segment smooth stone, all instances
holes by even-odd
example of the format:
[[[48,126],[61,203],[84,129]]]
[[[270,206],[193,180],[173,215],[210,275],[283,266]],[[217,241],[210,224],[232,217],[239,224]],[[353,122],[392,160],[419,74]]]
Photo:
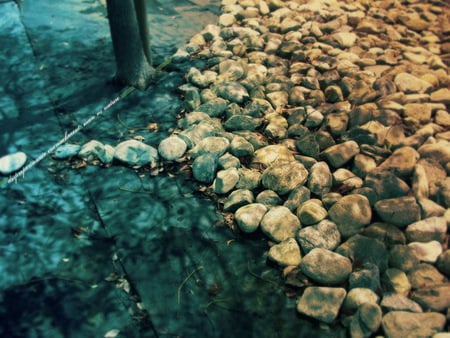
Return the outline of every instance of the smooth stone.
[[[241,164],[239,158],[236,157],[229,153],[225,153],[225,154],[219,157],[218,160],[218,164],[221,169],[236,168],[240,168]]]
[[[302,271],[306,276],[315,281],[322,284],[333,285],[337,285],[346,281],[352,270],[352,264],[350,259],[332,251],[321,248],[314,248],[303,257],[300,267]]]
[[[308,176],[308,172],[304,165],[296,161],[291,162],[277,163],[264,170],[261,179],[262,185],[267,189],[272,190],[276,192],[281,195],[286,194],[293,190],[296,186],[303,185],[306,181]]]
[[[361,267],[357,268],[350,274],[349,279],[349,289],[359,288],[363,288],[373,290],[371,291],[377,292],[381,289],[380,274],[378,266],[370,262],[366,262],[361,265]]]
[[[448,282],[440,285],[435,285],[432,287],[422,288],[415,290],[411,293],[410,298],[418,303],[427,311],[443,312],[450,308],[450,285]]]
[[[376,169],[368,173],[364,181],[364,186],[372,188],[375,192],[378,200],[400,197],[406,196],[409,192],[410,188],[406,182],[399,178],[390,170],[384,169],[385,170]]]
[[[229,212],[233,212],[237,210],[239,208],[245,205],[253,203],[254,199],[254,196],[252,191],[247,189],[237,189],[230,193],[224,203],[224,211]]]
[[[325,323],[331,324],[337,317],[339,313],[339,310],[346,296],[346,291],[344,288],[318,287],[312,286],[314,287],[307,287],[301,297],[297,304],[297,311],[300,313],[318,320]]]
[[[379,305],[375,303],[362,303],[359,307],[356,313],[352,317],[350,322],[350,326],[349,330],[351,337],[371,337],[374,333],[378,331],[382,321],[382,311]]]
[[[337,253],[349,258],[354,262],[358,262],[358,264],[371,263],[377,265],[380,271],[383,272],[388,268],[388,252],[384,244],[378,240],[357,234],[351,237],[345,242],[340,245],[335,251]]]
[[[409,242],[428,242],[434,240],[443,243],[446,237],[447,229],[447,223],[444,217],[431,217],[413,223],[407,226],[405,231],[406,237]]]
[[[217,84],[213,87],[213,91],[219,96],[227,100],[240,104],[247,100],[249,97],[247,90],[242,85],[237,82],[223,82]]]
[[[211,119],[207,121],[198,123],[190,126],[179,134],[177,136],[181,138],[186,144],[188,148],[192,148],[202,140],[207,137],[216,135],[220,131],[214,123],[213,124]]]
[[[343,166],[349,161],[356,155],[361,151],[358,145],[355,141],[347,141],[342,143],[334,145],[328,148],[322,152],[323,156],[329,164],[335,168],[339,168]]]
[[[290,209],[292,211],[296,211],[299,206],[304,202],[310,199],[311,194],[310,190],[306,187],[302,185],[303,186],[298,186],[293,189],[289,194],[283,205]]]
[[[252,190],[257,188],[260,184],[261,177],[261,173],[258,171],[250,169],[244,168],[239,168],[238,171],[239,176],[239,180],[235,187],[235,188],[240,189],[247,189]]]
[[[297,217],[299,218],[302,225],[311,225],[316,224],[326,218],[328,214],[326,209],[323,207],[322,202],[318,199],[311,199],[301,204],[297,210]]]
[[[234,217],[239,228],[239,229],[245,233],[251,233],[255,231],[259,228],[261,220],[267,211],[267,207],[262,204],[256,203],[250,203],[252,204],[245,205],[236,210]]]
[[[296,237],[304,253],[309,253],[312,249],[317,248],[321,248],[326,249],[332,251],[339,245],[341,241],[341,237],[337,227],[335,223],[329,220],[325,219],[315,225],[302,228],[298,233]]]
[[[60,146],[55,150],[54,157],[57,159],[64,159],[72,157],[78,155],[79,151],[81,150],[81,146],[76,144],[64,144]]]
[[[426,103],[409,103],[404,105],[404,114],[405,118],[411,119],[419,122],[420,123],[427,123],[431,121],[432,117],[432,108],[430,104]]]
[[[109,145],[105,145],[95,140],[92,140],[85,144],[84,144],[78,153],[78,156],[88,161],[92,161],[97,159],[106,164],[111,163],[116,156],[115,155],[117,148],[120,144],[115,149]],[[146,155],[145,150],[141,150],[145,159],[145,155],[146,156],[151,158],[156,156],[153,163],[156,162],[158,155],[156,149],[149,146],[146,146],[151,148]],[[142,165],[134,163],[133,158],[130,158],[130,162],[122,161],[130,165]],[[124,142],[130,142],[132,145],[134,140]],[[151,163],[149,160],[146,164]]]
[[[394,81],[399,91],[405,92],[406,94],[415,93],[423,93],[428,92],[432,89],[432,85],[428,82],[420,79],[408,73],[400,73],[395,76]]]
[[[227,168],[229,169],[219,170],[217,173],[216,177],[213,182],[213,191],[218,194],[225,194],[232,190],[236,185],[239,180],[239,176],[237,168]]]
[[[435,263],[440,255],[443,251],[441,243],[433,240],[425,243],[419,242],[412,242],[407,245],[413,249],[416,256],[420,261],[431,263]]]
[[[411,285],[405,272],[401,270],[394,268],[388,268],[384,273],[382,277],[382,281],[384,286],[388,291],[392,291],[399,294],[406,296],[408,295],[411,289]]]
[[[171,161],[179,159],[184,155],[187,149],[187,145],[182,139],[177,136],[170,136],[162,140],[158,146],[158,150],[159,154],[163,159]]]
[[[217,77],[217,73],[210,71],[205,71],[202,75],[202,72],[196,68],[192,66],[186,75],[186,79],[191,83],[198,87],[203,88],[205,88],[209,86],[215,82]]]
[[[229,140],[226,137],[210,136],[203,139],[192,148],[190,152],[191,157],[196,158],[201,155],[208,153],[213,155],[217,158],[221,156],[227,151],[230,144]]]
[[[12,154],[6,155],[0,158],[0,173],[4,175],[8,175],[22,168],[26,162],[27,160],[27,155],[23,152],[17,152]]]
[[[406,296],[393,292],[388,292],[383,294],[382,300],[380,304],[382,308],[388,310],[388,312],[393,311],[404,311],[417,313],[421,313],[424,311],[419,304]]]
[[[418,149],[421,159],[428,158],[426,159],[431,159],[439,163],[444,166],[450,162],[450,142],[446,141],[438,141],[440,142],[429,144],[424,144]]]
[[[368,288],[351,288],[348,292],[342,307],[346,311],[353,312],[357,310],[359,306],[365,303],[377,304],[379,300],[379,296],[372,290]]]
[[[300,249],[298,244],[294,238],[290,238],[279,243],[274,245],[269,249],[268,256],[271,260],[277,263],[282,266],[298,266],[301,262],[301,258],[302,260]]]
[[[362,231],[363,228],[370,223],[372,216],[372,212],[369,200],[365,196],[357,194],[350,194],[352,195],[347,195],[338,200],[328,211],[329,217],[336,223],[341,234],[345,238],[347,238]]]
[[[339,32],[332,35],[332,39],[335,40],[340,48],[348,48],[352,47],[355,43],[358,37],[357,34],[349,32]]]
[[[250,156],[254,154],[254,146],[248,141],[243,137],[238,135],[234,135],[232,140],[230,144],[230,153],[237,157]]]
[[[432,288],[434,286],[442,284],[446,282],[446,277],[441,273],[439,271],[434,265],[427,263],[420,263],[408,272],[407,275],[413,289],[418,289],[428,287]]]
[[[432,92],[430,95],[430,99],[432,102],[436,102],[443,103],[447,105],[449,105],[450,103],[450,89],[448,88],[441,88],[437,90]]]
[[[414,313],[403,311],[392,311],[383,316],[382,323],[382,327],[386,338],[409,337],[430,337],[439,332],[443,331],[446,323],[446,318],[443,314],[434,312],[418,313]]]
[[[228,102],[224,99],[219,97],[215,97],[210,100],[200,105],[197,109],[198,112],[203,112],[207,114],[211,117],[220,117],[223,115],[227,108]]]
[[[276,242],[280,242],[289,238],[295,238],[296,235],[301,226],[299,219],[287,208],[283,206],[274,206],[266,213],[261,221],[261,228],[262,232],[272,240]]]
[[[408,196],[404,197],[392,198],[380,200],[375,203],[374,207],[378,215],[384,222],[393,224],[401,228],[403,228],[412,223],[418,221],[421,217],[420,208],[415,198],[413,197]]]
[[[442,273],[448,277],[446,278],[450,278],[450,249],[446,249],[439,257],[436,266],[439,270]]]
[[[316,162],[310,169],[307,185],[311,192],[321,197],[324,193],[328,193],[331,189],[333,182],[333,178],[329,167],[326,162]]]
[[[192,165],[192,169],[193,177],[198,181],[202,183],[208,184],[212,183],[215,177],[218,166],[218,161],[217,157],[210,153],[206,153],[199,156],[193,161]]]
[[[340,187],[350,191],[354,189],[361,188],[363,185],[363,180],[359,177],[349,170],[344,168],[340,168],[336,170],[335,170],[332,175],[333,181],[335,186],[340,186]]]
[[[376,223],[372,223],[361,232],[362,235],[369,237],[375,238],[379,240],[384,243],[386,247],[390,248],[395,245],[400,244],[406,244],[406,238],[403,232],[395,226],[391,224],[379,222],[374,222]]]
[[[396,268],[403,271],[408,272],[414,268],[419,265],[419,261],[413,249],[406,245],[400,245],[400,244],[392,247],[389,253],[389,267]]]
[[[410,147],[402,147],[395,150],[392,155],[387,158],[384,162],[379,165],[379,168],[385,169],[384,168],[392,170],[396,174],[403,177],[408,176],[411,174],[420,156],[418,152],[414,148]]]
[[[267,167],[277,162],[281,162],[285,161],[286,162],[295,161],[295,158],[287,147],[283,145],[270,145],[263,147],[256,150],[252,162],[255,165],[262,165],[263,167]]]
[[[265,190],[261,192],[256,196],[256,201],[257,203],[261,203],[269,207],[281,204],[282,200],[277,193],[271,190]]]

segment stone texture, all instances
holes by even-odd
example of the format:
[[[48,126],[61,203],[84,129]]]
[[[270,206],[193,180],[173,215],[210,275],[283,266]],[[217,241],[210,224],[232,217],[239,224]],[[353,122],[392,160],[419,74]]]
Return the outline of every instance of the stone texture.
[[[435,333],[443,331],[446,321],[444,314],[434,312],[424,313],[414,313],[403,311],[392,311],[385,315],[382,320],[382,328],[387,338],[404,337],[431,337]]]
[[[318,199],[311,199],[301,204],[297,210],[297,216],[302,224],[303,225],[310,225],[318,223],[327,217],[328,214],[326,210],[323,206],[321,201]]]
[[[349,161],[356,155],[360,152],[358,144],[354,141],[348,141],[343,143],[332,146],[323,151],[322,155],[325,159],[332,167],[337,168],[341,167]]]
[[[307,185],[311,192],[319,196],[321,196],[325,193],[329,192],[332,186],[333,180],[329,166],[326,162],[316,162],[310,169]]]
[[[17,152],[12,154],[6,155],[0,158],[0,174],[4,175],[8,175],[22,168],[24,164],[25,164],[27,160],[27,155],[23,152]]]
[[[158,151],[160,155],[163,159],[171,161],[172,160],[176,160],[182,157],[185,153],[187,149],[187,145],[182,139],[177,136],[171,136],[161,141],[158,147]]]
[[[264,205],[256,203],[252,203],[241,207],[235,212],[234,218],[239,227],[239,229],[245,233],[250,233],[256,231],[259,227],[261,221],[263,217],[267,211],[267,209]]]
[[[350,335],[353,337],[371,337],[374,333],[378,331],[382,321],[382,311],[379,305],[375,303],[362,303],[355,314],[351,319],[350,324]]]
[[[447,230],[447,223],[444,217],[431,217],[413,223],[407,226],[405,230],[406,237],[409,242],[428,242],[434,240],[443,243],[446,236]]]
[[[218,171],[216,177],[213,182],[213,189],[215,193],[220,194],[224,194],[230,192],[236,185],[239,180],[239,176],[237,168],[229,168],[227,169]]]
[[[448,283],[439,285],[435,285],[432,287],[421,288],[414,291],[410,294],[411,299],[415,301],[421,305],[426,311],[442,312],[450,308],[450,284]]]
[[[192,164],[192,170],[193,176],[197,181],[208,184],[212,183],[215,177],[218,165],[217,157],[211,153],[207,153],[197,157]]]
[[[315,225],[311,226],[305,227],[299,231],[297,235],[297,239],[304,253],[309,253],[312,249],[317,248],[322,248],[333,251],[336,247],[340,244],[341,238],[338,228],[335,223],[329,220],[325,219]]]
[[[417,221],[421,219],[420,208],[415,199],[416,198],[407,196],[408,197],[403,197],[384,199],[376,202],[374,207],[379,217],[385,222],[390,223],[396,225],[401,228],[403,228],[412,223]]]
[[[261,178],[262,184],[267,189],[273,190],[282,195],[288,193],[294,189],[297,185],[303,185],[306,181],[308,176],[308,172],[303,164],[295,161],[285,163],[275,164],[265,170],[264,171]]]
[[[430,241],[425,243],[421,242],[412,242],[407,245],[412,248],[416,256],[419,260],[424,262],[435,263],[442,252],[443,251],[441,243],[437,241]]]
[[[277,263],[282,266],[298,266],[301,262],[301,255],[300,248],[298,244],[294,238],[290,238],[279,243],[274,245],[269,249],[268,256],[269,258]]]
[[[157,149],[136,140],[130,140],[119,143],[115,148],[114,158],[127,164],[133,166],[142,166],[150,164],[152,166],[156,165],[159,158]]]
[[[403,311],[419,313],[424,312],[420,305],[406,296],[393,292],[388,292],[383,294],[382,300],[380,304],[382,308],[386,309],[388,311]]]
[[[287,208],[283,206],[274,206],[265,214],[261,222],[261,229],[268,237],[276,242],[280,242],[290,238],[295,238],[296,235],[301,226],[298,218]]]

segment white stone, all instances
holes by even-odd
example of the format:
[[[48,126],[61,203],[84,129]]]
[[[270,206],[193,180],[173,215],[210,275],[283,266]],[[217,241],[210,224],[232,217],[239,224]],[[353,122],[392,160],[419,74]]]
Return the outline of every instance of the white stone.
[[[27,159],[27,157],[25,153],[21,152],[19,152],[12,154],[3,156],[0,160],[0,173],[4,175],[8,175],[22,168],[25,163]]]

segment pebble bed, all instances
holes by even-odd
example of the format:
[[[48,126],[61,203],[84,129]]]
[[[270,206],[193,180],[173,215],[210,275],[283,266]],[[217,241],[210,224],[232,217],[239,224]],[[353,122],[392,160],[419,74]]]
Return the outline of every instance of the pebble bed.
[[[110,164],[115,160],[134,166],[160,167],[168,163],[189,164],[193,178],[215,197],[231,228],[246,235],[260,230],[271,244],[266,257],[280,266],[289,295],[297,298],[297,312],[326,325],[344,325],[352,337],[448,337],[450,313],[450,252],[448,245],[450,218],[450,73],[450,7],[444,0],[383,0],[379,1],[297,0],[223,0],[218,25],[208,25],[173,56],[174,65],[200,60],[201,67],[191,67],[180,90],[184,98],[184,112],[180,112],[178,128],[155,148],[138,140],[128,140],[114,147],[93,140],[81,146],[66,144],[56,151],[55,157],[62,159],[74,156]],[[23,165],[23,154],[2,159]],[[18,170],[2,164],[3,175]]]

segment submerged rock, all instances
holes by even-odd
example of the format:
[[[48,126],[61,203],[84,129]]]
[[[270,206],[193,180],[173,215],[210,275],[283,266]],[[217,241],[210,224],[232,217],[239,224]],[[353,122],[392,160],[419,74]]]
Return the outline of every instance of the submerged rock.
[[[159,158],[157,149],[156,149],[151,146],[147,145],[142,142],[135,140],[129,140],[121,143],[116,146],[114,154],[114,158],[131,166],[142,166],[150,164],[152,166],[156,165]]]
[[[26,163],[27,157],[25,153],[21,152],[17,152],[17,153],[6,155],[0,158],[0,173],[4,175],[8,175],[22,168],[25,163]]]
[[[79,151],[81,150],[81,146],[76,144],[64,144],[60,146],[55,150],[54,157],[57,159],[64,159],[72,157],[78,155]]]

